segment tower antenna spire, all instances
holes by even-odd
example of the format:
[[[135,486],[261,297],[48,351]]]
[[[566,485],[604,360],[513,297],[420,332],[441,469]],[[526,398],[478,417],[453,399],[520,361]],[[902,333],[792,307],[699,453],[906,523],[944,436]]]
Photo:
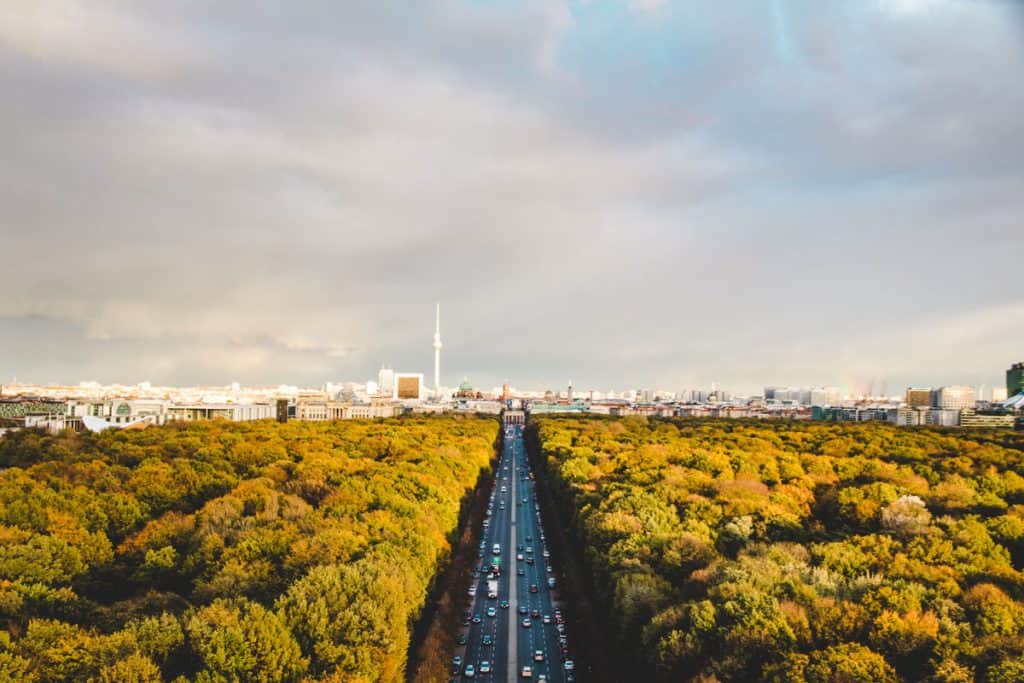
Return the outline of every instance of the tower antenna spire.
[[[441,393],[440,386],[440,353],[442,346],[440,331],[440,304],[436,303],[436,323],[435,332],[433,340],[434,360],[435,399],[440,400]]]

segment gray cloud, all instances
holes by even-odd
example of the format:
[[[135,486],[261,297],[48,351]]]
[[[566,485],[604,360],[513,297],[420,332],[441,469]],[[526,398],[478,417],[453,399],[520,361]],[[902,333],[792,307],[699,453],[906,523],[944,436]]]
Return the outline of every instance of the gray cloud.
[[[0,111],[0,265],[8,283],[0,304],[0,374],[41,381],[318,382],[369,376],[380,362],[426,369],[434,299],[445,305],[446,379],[514,383],[675,386],[715,380],[750,390],[765,382],[996,382],[1024,336],[1018,264],[1022,250],[1024,100],[1021,16],[1012,3],[957,0],[795,3],[583,3],[467,4],[450,0],[416,3],[93,2],[42,0],[0,15],[0,87],[12,95]]]

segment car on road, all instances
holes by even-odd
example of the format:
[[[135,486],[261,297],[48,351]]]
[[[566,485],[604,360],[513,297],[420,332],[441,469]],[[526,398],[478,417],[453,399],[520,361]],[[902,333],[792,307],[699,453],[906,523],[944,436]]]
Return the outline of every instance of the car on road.
[[[492,606],[493,607],[488,607],[486,611],[487,616],[492,618],[496,616],[496,609]]]
[[[535,561],[533,557],[531,556],[527,556],[526,559],[526,563],[530,565],[533,565]]]
[[[535,650],[534,653],[533,658],[535,662],[543,662],[545,658],[544,652],[541,650]]]
[[[464,677],[469,678],[474,678],[476,674],[475,667],[471,664],[467,664],[464,673]]]
[[[524,556],[522,553],[518,553],[516,556],[516,560],[521,562],[522,561],[524,560]]]
[[[537,584],[531,584],[529,587],[529,592],[532,593],[538,593],[538,588]]]
[[[517,571],[517,575],[520,576],[525,576],[525,569],[522,568],[518,568]]]
[[[574,664],[573,660],[570,659],[565,661],[563,666],[565,671],[573,671],[575,667]]]
[[[541,616],[539,609],[535,608],[534,607],[531,611],[531,616],[534,618],[540,618]]]
[[[519,605],[518,608],[518,613],[522,615],[526,615],[528,612],[528,608],[524,605]]]
[[[550,558],[550,553],[546,548],[541,555],[546,559]]]
[[[532,666],[524,665],[521,669],[521,677],[526,678],[531,678],[533,674],[532,671]]]
[[[532,624],[531,620],[528,618],[524,618],[521,622],[521,626],[524,628],[529,628],[533,625]]]
[[[499,604],[499,606],[503,609],[507,609],[511,606],[508,600],[501,600]]]
[[[462,657],[458,655],[454,656],[452,661],[454,673],[458,674],[461,669],[462,661]]]
[[[482,620],[481,616],[478,614],[474,614],[471,621],[475,624],[479,624],[483,621]]]
[[[551,577],[549,577],[547,581],[547,584],[549,588],[554,588],[556,584],[556,582],[555,578]]]
[[[537,679],[537,683],[544,683],[548,680],[546,674],[539,674]]]
[[[481,641],[483,646],[489,646],[493,644],[493,637],[489,634],[484,634]]]
[[[484,660],[480,662],[479,672],[482,674],[487,674],[491,673],[491,665],[488,660]]]
[[[543,623],[546,624],[551,624],[552,622],[552,618],[550,615],[546,614],[544,615],[543,616]]]
[[[467,638],[466,634],[462,633],[459,634],[457,641],[459,645],[465,645],[467,642]]]

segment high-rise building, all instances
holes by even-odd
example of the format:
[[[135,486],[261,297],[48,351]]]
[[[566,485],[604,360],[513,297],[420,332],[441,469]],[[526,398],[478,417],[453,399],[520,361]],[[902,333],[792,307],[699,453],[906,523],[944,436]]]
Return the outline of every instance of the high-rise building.
[[[997,403],[1007,401],[1008,397],[1006,389],[1003,387],[993,387],[991,399],[992,403]]]
[[[931,405],[932,388],[911,388],[906,389],[905,400],[908,407],[927,407]]]
[[[809,392],[809,400],[805,405],[820,406],[831,406],[838,405],[840,401],[840,392],[838,388],[834,387],[819,387],[815,388],[811,388]]]
[[[395,378],[393,398],[396,400],[424,400],[423,381],[423,373],[396,373]]]
[[[947,387],[942,387],[932,392],[932,406],[936,408],[957,410],[967,408],[974,408],[977,399],[975,387],[966,386],[949,386]]]
[[[1012,365],[1006,372],[1006,386],[1007,396],[1010,397],[1024,392],[1024,362],[1019,362]]]
[[[378,391],[380,395],[390,395],[393,393],[394,385],[394,380],[395,374],[393,369],[382,366],[378,374]]]

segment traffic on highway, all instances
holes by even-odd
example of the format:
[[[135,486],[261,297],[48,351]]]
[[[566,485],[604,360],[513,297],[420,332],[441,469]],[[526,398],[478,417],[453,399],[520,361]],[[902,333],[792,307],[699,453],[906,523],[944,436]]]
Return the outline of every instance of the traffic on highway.
[[[474,569],[457,648],[452,665],[453,680],[570,682],[575,680],[575,666],[558,597],[558,587],[534,490],[534,479],[527,460],[522,435],[523,425],[508,424],[504,428],[503,447],[487,509],[482,538],[479,543],[479,560]]]

